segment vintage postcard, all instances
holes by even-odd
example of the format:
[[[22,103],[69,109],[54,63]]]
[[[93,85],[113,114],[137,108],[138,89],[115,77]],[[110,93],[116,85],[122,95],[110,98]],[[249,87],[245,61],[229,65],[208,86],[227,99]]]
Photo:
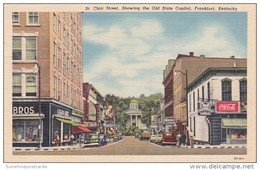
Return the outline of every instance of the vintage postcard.
[[[4,4],[4,162],[188,162],[230,162],[251,163],[256,162],[256,4]]]

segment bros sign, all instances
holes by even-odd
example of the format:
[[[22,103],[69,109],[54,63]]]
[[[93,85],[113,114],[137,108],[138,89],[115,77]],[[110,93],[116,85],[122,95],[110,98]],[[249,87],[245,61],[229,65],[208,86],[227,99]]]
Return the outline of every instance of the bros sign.
[[[239,112],[239,102],[216,102],[216,112],[220,113],[221,111],[221,113],[226,112]]]
[[[13,107],[13,114],[17,115],[18,114],[34,114],[35,113],[34,108],[35,107],[30,107],[24,106],[26,107],[21,106],[15,107],[17,106]]]

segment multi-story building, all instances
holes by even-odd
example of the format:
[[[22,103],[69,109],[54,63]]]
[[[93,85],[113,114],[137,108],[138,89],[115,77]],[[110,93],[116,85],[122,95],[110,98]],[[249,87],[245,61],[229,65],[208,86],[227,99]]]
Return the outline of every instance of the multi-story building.
[[[88,83],[83,83],[83,96],[85,100],[84,101],[83,105],[84,111],[84,115],[83,120],[87,127],[95,132],[99,132],[104,122],[104,116],[102,115],[104,106],[104,98],[99,92],[92,84]]]
[[[205,55],[195,56],[193,52],[189,52],[191,53],[188,55],[179,54],[174,61],[173,65],[167,64],[171,66],[168,70],[164,70],[164,72],[169,74],[164,74],[165,95],[166,96],[172,95],[173,104],[169,105],[165,97],[165,101],[166,108],[171,107],[168,110],[172,110],[172,114],[180,132],[186,134],[187,120],[187,111],[186,98],[187,100],[186,86],[196,78],[209,67],[247,67],[247,60],[245,59],[236,58],[232,55],[230,58],[210,57],[205,57]],[[171,79],[173,80],[172,87],[172,92],[169,90],[167,90],[168,86],[165,83]],[[166,109],[165,111],[166,113],[170,115]],[[172,94],[166,94],[170,92]]]
[[[65,12],[12,12],[13,34],[12,50],[13,72],[13,146],[35,146],[39,143],[43,146],[51,146],[55,144],[55,136],[60,136],[59,144],[64,145],[68,143],[70,139],[71,127],[73,123],[72,116],[80,122],[83,116],[82,105],[82,14],[77,12],[73,13]]]
[[[188,129],[194,133],[194,142],[213,144],[219,144],[223,143],[234,144],[246,144],[247,140],[247,67],[219,67],[221,68],[210,67],[200,75],[192,82],[188,86],[188,113],[189,125]]]

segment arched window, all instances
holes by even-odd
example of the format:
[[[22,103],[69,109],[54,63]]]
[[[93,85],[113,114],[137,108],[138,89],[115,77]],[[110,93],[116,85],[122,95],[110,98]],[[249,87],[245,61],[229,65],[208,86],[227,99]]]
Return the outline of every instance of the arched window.
[[[232,86],[231,82],[233,82],[229,79],[226,79],[222,80],[222,101],[232,101],[232,91],[231,93]]]
[[[36,90],[37,92],[36,85],[36,76],[34,75],[27,75],[26,78],[26,96],[36,96]]]

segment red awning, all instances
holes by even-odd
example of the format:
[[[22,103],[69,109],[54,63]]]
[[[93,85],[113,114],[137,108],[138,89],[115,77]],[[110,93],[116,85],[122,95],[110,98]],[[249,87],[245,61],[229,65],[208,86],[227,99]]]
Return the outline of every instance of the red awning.
[[[78,126],[76,127],[72,127],[72,134],[85,133],[89,133],[93,132],[89,129],[85,127]]]

